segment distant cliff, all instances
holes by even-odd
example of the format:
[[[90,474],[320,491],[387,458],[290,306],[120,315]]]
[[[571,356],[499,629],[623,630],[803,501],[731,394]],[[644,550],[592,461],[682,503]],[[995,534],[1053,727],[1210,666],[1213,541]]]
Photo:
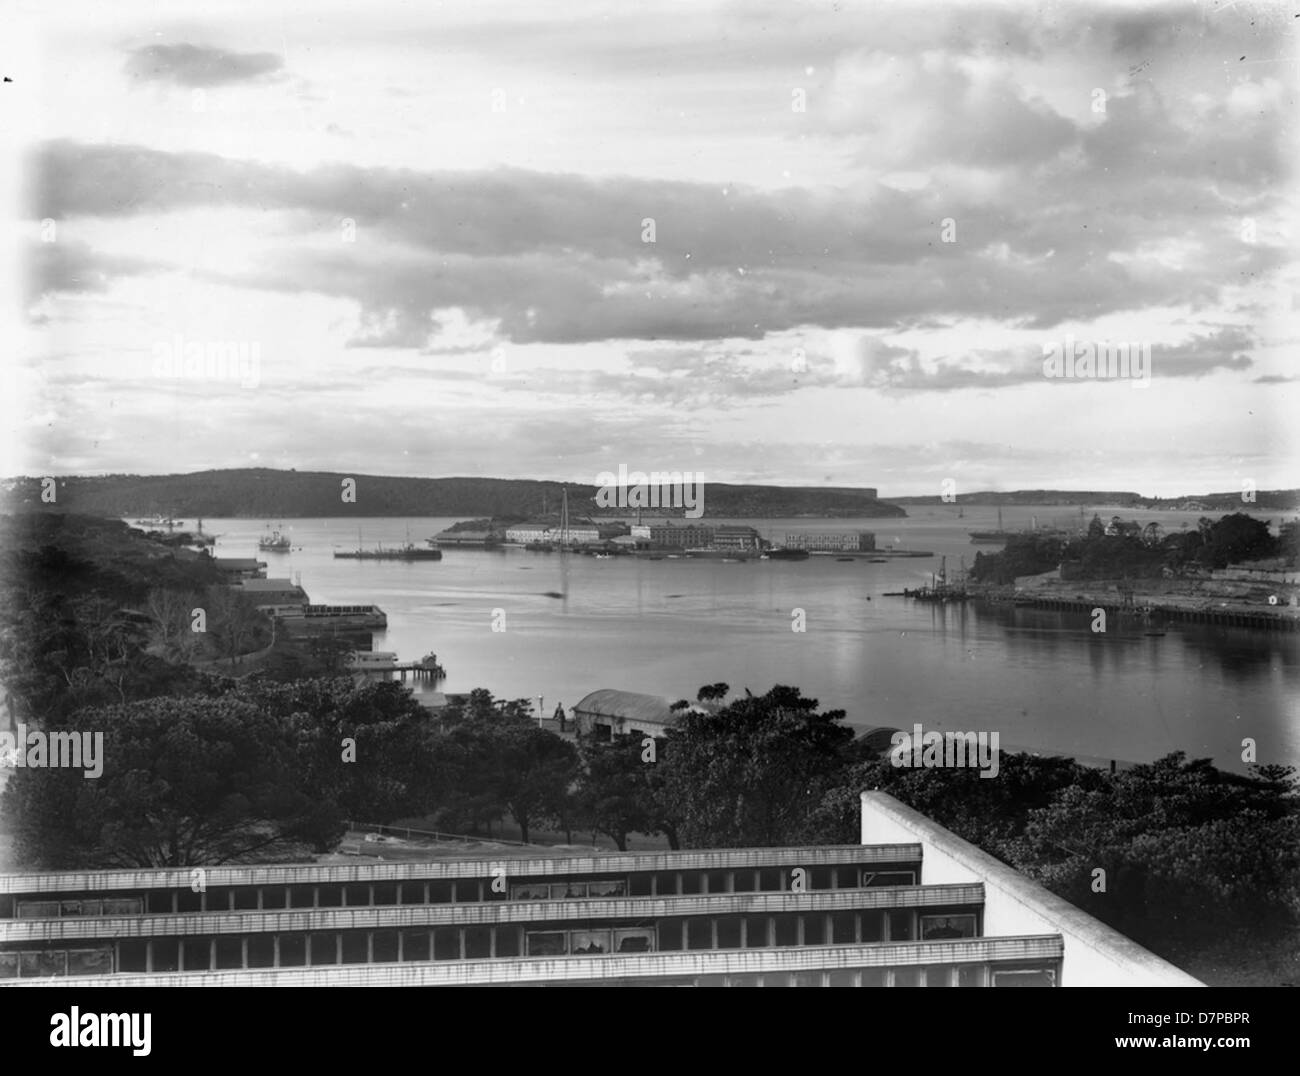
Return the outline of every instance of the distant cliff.
[[[7,511],[42,508],[111,517],[240,518],[274,519],[354,515],[362,517],[403,516],[529,517],[559,507],[562,489],[567,488],[571,513],[612,514],[595,508],[597,486],[534,480],[466,477],[424,478],[265,469],[229,469],[177,475],[123,475],[57,477],[55,503],[42,503],[40,477],[7,480],[0,507]],[[903,509],[876,499],[870,490],[734,485],[706,482],[703,498],[706,517],[905,517]],[[344,479],[355,481],[355,501],[343,500]],[[655,516],[681,513],[651,510]]]

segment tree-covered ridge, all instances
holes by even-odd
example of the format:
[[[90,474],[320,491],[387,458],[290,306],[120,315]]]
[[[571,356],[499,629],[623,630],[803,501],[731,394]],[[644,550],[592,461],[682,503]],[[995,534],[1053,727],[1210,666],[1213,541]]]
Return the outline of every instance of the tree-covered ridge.
[[[69,476],[56,479],[54,505],[47,505],[42,498],[42,480],[38,477],[11,479],[4,499],[5,511],[38,510],[49,508],[110,517],[167,516],[178,518],[265,518],[421,516],[530,517],[560,504],[562,490],[567,489],[571,509],[585,513],[595,510],[596,485],[539,480],[466,477],[426,478],[265,469],[232,469],[184,475],[149,475]],[[904,510],[873,498],[869,490],[725,484],[705,481],[705,515],[721,517],[839,516],[843,517],[904,516]],[[342,500],[343,480],[355,480],[355,500]]]

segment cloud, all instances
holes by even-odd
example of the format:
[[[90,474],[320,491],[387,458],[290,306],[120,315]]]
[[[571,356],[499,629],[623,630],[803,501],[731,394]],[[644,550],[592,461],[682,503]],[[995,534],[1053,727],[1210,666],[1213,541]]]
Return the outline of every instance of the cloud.
[[[280,71],[283,65],[280,57],[272,53],[238,53],[212,47],[182,43],[173,45],[149,45],[131,50],[125,68],[127,74],[137,80],[169,83],[188,88],[209,87],[256,80]]]

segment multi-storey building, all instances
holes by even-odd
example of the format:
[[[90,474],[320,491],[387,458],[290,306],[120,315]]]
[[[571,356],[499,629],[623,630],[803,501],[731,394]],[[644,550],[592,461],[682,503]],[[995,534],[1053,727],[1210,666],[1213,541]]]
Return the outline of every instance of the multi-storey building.
[[[710,526],[691,524],[674,524],[665,522],[657,524],[652,524],[648,527],[651,544],[656,547],[685,549],[690,548],[711,548],[714,540],[714,528]]]
[[[407,862],[95,871],[0,875],[0,985],[141,983],[163,985],[578,985],[1018,986],[1164,984],[1199,985],[1185,974],[882,793],[863,793],[863,845],[574,855],[535,848],[483,857]]]
[[[713,548],[739,552],[757,552],[762,546],[761,536],[754,528],[742,525],[719,525],[714,532]]]

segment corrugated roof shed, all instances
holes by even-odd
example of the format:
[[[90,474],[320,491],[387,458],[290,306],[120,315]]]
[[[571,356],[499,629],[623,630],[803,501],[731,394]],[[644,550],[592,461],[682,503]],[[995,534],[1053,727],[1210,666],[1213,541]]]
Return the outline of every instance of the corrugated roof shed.
[[[668,700],[662,697],[611,689],[602,689],[590,693],[573,707],[575,713],[579,711],[598,716],[620,717],[632,721],[645,721],[663,725],[672,723],[675,717]]]

